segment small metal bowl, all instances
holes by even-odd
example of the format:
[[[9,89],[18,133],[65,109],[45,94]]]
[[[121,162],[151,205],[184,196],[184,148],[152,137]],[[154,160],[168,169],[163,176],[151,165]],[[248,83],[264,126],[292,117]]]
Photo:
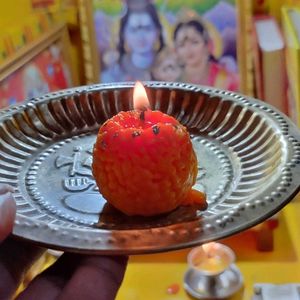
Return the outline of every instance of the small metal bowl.
[[[99,126],[106,120],[122,110],[133,109],[132,96],[134,83],[102,84],[69,89],[31,99],[28,103],[0,111],[0,182],[14,185],[17,208],[17,216],[13,233],[15,236],[49,248],[85,253],[122,254],[150,253],[190,247],[229,236],[255,225],[270,217],[290,201],[299,190],[300,166],[300,132],[288,118],[266,103],[236,93],[200,86],[180,83],[146,82],[145,84],[152,108],[171,114],[189,129],[199,163],[199,173],[195,187],[207,193],[208,209],[200,212],[196,207],[181,207],[168,214],[151,218],[129,218],[108,206],[97,190],[91,173],[92,149]]]

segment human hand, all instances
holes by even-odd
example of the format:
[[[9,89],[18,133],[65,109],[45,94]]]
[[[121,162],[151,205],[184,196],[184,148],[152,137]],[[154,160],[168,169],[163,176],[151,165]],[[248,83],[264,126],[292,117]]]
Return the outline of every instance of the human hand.
[[[97,256],[86,256],[77,254],[65,253],[50,267],[30,282],[28,286],[17,298],[19,300],[43,299],[47,300],[56,299],[69,299],[110,300],[114,299],[123,279],[127,263],[127,257]],[[0,285],[0,300],[4,300],[11,299],[24,275],[33,262],[43,254],[45,250],[27,243],[9,238],[5,239],[12,230],[16,211],[16,205],[12,195],[13,189],[9,186],[0,183],[0,272],[1,276]]]

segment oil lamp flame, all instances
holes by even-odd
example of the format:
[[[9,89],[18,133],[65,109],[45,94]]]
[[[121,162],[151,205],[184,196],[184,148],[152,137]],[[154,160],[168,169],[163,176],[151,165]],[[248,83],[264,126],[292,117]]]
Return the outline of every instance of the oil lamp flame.
[[[205,255],[205,256],[210,257],[212,256],[212,252],[211,254],[212,249],[216,248],[217,246],[218,245],[214,242],[209,242],[211,243],[207,243],[202,245],[202,249]]]
[[[134,87],[133,95],[133,99],[134,109],[144,111],[151,107],[148,99],[146,91],[142,83],[138,81],[137,81]]]
[[[228,247],[222,244],[214,242],[210,242],[192,250],[188,256],[188,260],[191,267],[195,268],[198,271],[206,274],[207,275],[214,275],[219,274],[226,270],[233,262],[235,258],[234,252]]]

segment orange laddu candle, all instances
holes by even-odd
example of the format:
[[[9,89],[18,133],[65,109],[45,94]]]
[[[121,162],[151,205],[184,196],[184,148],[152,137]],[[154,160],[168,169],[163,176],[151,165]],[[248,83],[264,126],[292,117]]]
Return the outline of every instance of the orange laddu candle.
[[[191,192],[197,176],[197,159],[187,129],[174,118],[159,111],[150,111],[145,89],[139,81],[134,88],[134,111],[122,111],[108,120],[100,127],[93,152],[92,170],[98,187],[104,198],[117,209],[128,215],[152,216],[171,211],[179,206],[198,202],[202,203],[206,201],[203,194]]]

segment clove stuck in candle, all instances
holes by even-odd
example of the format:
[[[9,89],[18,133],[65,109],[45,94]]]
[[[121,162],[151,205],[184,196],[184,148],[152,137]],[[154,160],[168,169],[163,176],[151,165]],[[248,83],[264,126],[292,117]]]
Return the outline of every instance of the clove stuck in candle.
[[[195,183],[198,170],[196,156],[187,129],[174,118],[159,111],[152,111],[149,107],[149,103],[145,89],[141,83],[137,82],[134,88],[134,111],[122,111],[108,120],[100,127],[93,152],[92,171],[98,187],[104,198],[113,206],[127,215],[151,216],[169,212],[181,205],[197,203],[206,208],[205,194],[192,189]]]

